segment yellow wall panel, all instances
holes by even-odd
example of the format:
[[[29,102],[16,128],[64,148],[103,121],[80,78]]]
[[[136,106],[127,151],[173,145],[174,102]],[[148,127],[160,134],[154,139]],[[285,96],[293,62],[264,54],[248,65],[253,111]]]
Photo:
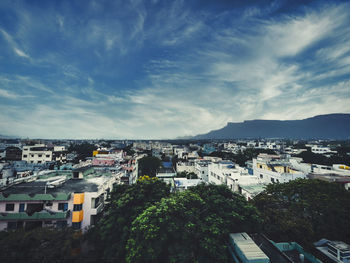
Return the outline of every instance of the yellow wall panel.
[[[74,223],[83,221],[83,210],[79,211],[74,211],[72,215],[72,222]]]
[[[84,202],[84,193],[78,193],[80,194],[75,193],[74,196],[74,204],[83,204]]]

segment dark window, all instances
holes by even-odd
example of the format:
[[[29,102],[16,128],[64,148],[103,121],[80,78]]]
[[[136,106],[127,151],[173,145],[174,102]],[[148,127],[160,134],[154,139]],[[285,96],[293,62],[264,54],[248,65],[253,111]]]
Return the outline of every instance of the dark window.
[[[59,203],[58,206],[58,210],[67,211],[68,209],[68,203]]]
[[[24,212],[25,206],[24,202],[23,204],[22,202],[19,206],[19,212]]]
[[[51,155],[46,155],[47,158],[51,157],[49,156]]]
[[[42,154],[39,154],[38,157],[42,157]]]
[[[14,211],[14,204],[6,204],[6,211]]]
[[[76,222],[78,223],[72,223],[72,228],[75,229],[80,229],[81,227],[81,222]]]
[[[263,175],[261,173],[260,176],[261,180],[263,177]]]
[[[67,221],[65,220],[59,220],[61,221],[57,221],[57,226],[58,228],[62,228],[67,226]]]
[[[275,182],[274,178],[271,178],[271,182],[274,183]]]
[[[17,229],[17,222],[8,222],[7,225],[7,229],[9,230],[13,230]]]
[[[41,161],[38,161],[38,163],[41,163]]]
[[[52,206],[54,204],[51,202],[49,202],[44,205],[48,206]]]
[[[27,155],[23,155],[24,158],[27,158]]]
[[[84,205],[81,204],[74,204],[73,211],[81,211],[82,210],[82,206]]]
[[[23,228],[24,224],[24,222],[22,221],[17,221],[17,229],[22,228]]]

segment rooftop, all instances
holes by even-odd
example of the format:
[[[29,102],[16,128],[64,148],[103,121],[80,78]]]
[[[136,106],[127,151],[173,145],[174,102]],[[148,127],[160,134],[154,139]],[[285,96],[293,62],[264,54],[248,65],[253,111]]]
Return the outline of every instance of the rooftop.
[[[45,198],[49,200],[57,200],[57,198],[63,198],[67,195],[71,193],[78,192],[97,192],[100,185],[110,178],[101,173],[94,176],[88,177],[85,179],[67,179],[64,183],[53,188],[49,188],[48,185],[51,182],[57,181],[59,179],[65,179],[65,176],[56,176],[51,178],[45,179],[41,179],[31,182],[24,182],[10,187],[0,192],[0,202],[2,199],[7,200],[15,198],[14,194],[15,195],[23,195],[22,198],[36,199],[39,197],[35,195],[46,195],[39,198]]]

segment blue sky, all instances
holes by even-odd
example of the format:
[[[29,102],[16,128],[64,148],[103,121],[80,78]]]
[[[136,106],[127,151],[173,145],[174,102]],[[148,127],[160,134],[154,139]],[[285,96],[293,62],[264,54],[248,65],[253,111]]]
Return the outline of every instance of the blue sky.
[[[119,139],[128,138],[151,139],[174,138],[178,136],[195,135],[225,126],[227,122],[237,122],[250,119],[299,119],[320,114],[337,113],[350,113],[350,3],[335,1],[184,1],[63,1],[12,1],[1,0],[0,5],[0,134],[37,138],[96,138]]]

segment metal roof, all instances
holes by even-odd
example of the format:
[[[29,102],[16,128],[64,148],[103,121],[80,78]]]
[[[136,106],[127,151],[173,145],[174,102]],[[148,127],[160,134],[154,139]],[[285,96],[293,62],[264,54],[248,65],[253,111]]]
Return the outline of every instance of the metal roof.
[[[237,233],[233,234],[230,234],[230,239],[234,242],[237,247],[244,255],[248,261],[252,261],[258,259],[264,259],[269,260],[269,259],[266,255],[256,244],[250,237],[247,233]]]

